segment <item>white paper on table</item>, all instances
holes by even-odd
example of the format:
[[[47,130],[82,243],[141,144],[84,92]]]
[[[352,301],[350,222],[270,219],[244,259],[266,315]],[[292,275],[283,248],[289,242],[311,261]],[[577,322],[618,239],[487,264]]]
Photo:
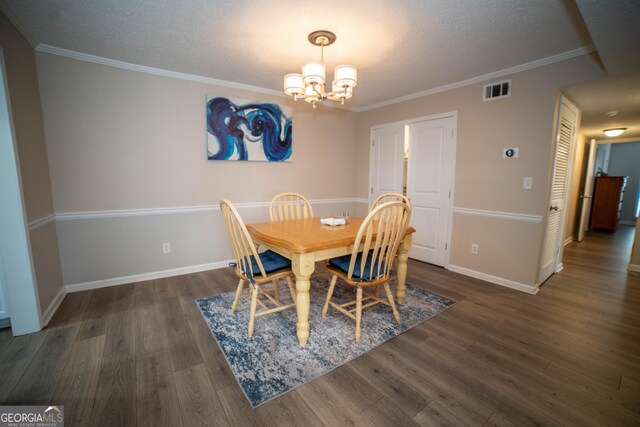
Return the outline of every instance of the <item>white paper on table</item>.
[[[345,225],[347,222],[346,218],[342,217],[321,217],[321,224],[327,225],[330,226],[334,226]]]

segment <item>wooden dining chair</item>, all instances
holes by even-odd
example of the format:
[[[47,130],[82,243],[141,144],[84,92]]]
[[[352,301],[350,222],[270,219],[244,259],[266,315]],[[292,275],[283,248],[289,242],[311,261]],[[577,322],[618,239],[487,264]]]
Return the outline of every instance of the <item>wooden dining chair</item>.
[[[396,201],[382,204],[373,209],[362,223],[356,236],[352,254],[328,260],[327,268],[332,274],[329,288],[322,314],[324,318],[330,306],[356,321],[355,332],[355,339],[357,343],[361,338],[361,326],[362,310],[381,303],[391,307],[395,320],[400,324],[400,318],[389,287],[390,270],[409,223],[411,211],[406,203]],[[334,303],[332,297],[338,278],[342,279],[345,284],[356,287],[356,300],[340,304]],[[379,297],[378,287],[383,285],[386,295],[386,301]],[[367,288],[370,291],[363,295],[363,288]]]
[[[410,201],[404,194],[390,192],[390,193],[381,194],[378,198],[375,199],[371,206],[370,211],[371,211],[376,207],[384,203],[395,201],[399,201],[404,203],[411,207]]]
[[[248,232],[244,223],[237,210],[230,201],[224,199],[219,202],[223,218],[233,249],[235,260],[235,273],[239,278],[239,282],[231,309],[235,313],[245,282],[250,283],[251,297],[250,316],[248,328],[249,337],[253,336],[255,318],[264,315],[284,310],[295,306],[296,297],[291,279],[292,272],[290,260],[270,250],[261,253],[257,252],[256,247]],[[278,283],[281,278],[285,278],[292,300],[292,304],[282,304],[279,300]],[[272,283],[272,287],[263,289],[263,284]],[[261,311],[256,312],[258,304],[262,307]],[[262,296],[266,303],[258,297]],[[271,307],[266,304],[270,303]]]
[[[307,198],[297,193],[289,192],[275,195],[269,204],[270,221],[276,221],[296,219],[304,219],[313,217],[313,210],[309,201]]]

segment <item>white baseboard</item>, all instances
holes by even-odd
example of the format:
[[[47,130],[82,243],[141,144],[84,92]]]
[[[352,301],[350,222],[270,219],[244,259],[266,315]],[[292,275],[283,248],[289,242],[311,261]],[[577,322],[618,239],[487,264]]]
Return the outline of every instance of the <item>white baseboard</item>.
[[[566,246],[571,243],[575,240],[578,240],[576,239],[572,236],[568,237],[564,242],[564,246]]]
[[[633,221],[623,220],[625,221],[619,221],[619,224],[624,225],[628,225],[635,226],[637,222]]]
[[[67,292],[63,286],[53,299],[42,315],[42,319],[43,327],[47,325],[50,321],[64,299]]]
[[[539,290],[539,285],[533,286],[513,281],[473,270],[450,264],[448,268],[451,271],[482,280],[517,290],[531,294],[536,294]]]
[[[157,279],[204,271],[228,267],[233,260],[227,260],[216,262],[178,268],[140,274],[113,278],[75,284],[65,285],[65,290],[70,293],[112,286],[127,284],[137,282]]]
[[[633,264],[629,264],[628,268],[627,269],[628,271],[639,272],[640,272],[640,265]]]

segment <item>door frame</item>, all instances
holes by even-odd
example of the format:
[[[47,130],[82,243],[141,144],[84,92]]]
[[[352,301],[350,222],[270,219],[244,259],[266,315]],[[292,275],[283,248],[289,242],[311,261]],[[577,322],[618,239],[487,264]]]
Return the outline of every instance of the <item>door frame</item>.
[[[576,104],[569,99],[564,94],[560,93],[557,97],[556,105],[557,110],[554,115],[553,133],[551,151],[552,155],[545,202],[544,218],[542,230],[542,235],[536,279],[536,283],[538,287],[541,285],[553,275],[563,270],[562,256],[563,258],[565,225],[567,210],[566,210],[569,191],[572,181],[572,173],[575,159],[576,143],[581,122],[581,111]],[[552,273],[545,279],[541,281],[544,265],[544,250],[546,242],[548,222],[549,223],[552,192],[557,158],[557,150],[563,103],[566,103],[568,108],[572,109],[576,114],[576,118],[569,154],[565,185],[565,192],[562,203],[562,211],[560,221],[558,243],[558,248],[555,258],[554,267]]]
[[[3,199],[6,222],[0,224],[0,272],[4,286],[7,308],[11,324],[11,329],[14,336],[36,332],[42,329],[43,325],[33,263],[24,203],[19,160],[12,114],[9,89],[3,50],[0,47],[0,84],[2,93],[0,97],[0,114],[6,117],[7,123],[0,126],[0,137],[1,151],[4,155],[5,168],[0,168],[4,173],[0,185],[0,192],[6,197]]]
[[[447,230],[444,268],[448,270],[450,265],[451,243],[453,223],[455,183],[457,158],[457,143],[458,115],[457,111],[451,111],[440,113],[381,124],[375,125],[370,128],[370,142],[373,138],[373,131],[388,126],[402,124],[405,129],[405,154],[409,144],[407,131],[410,124],[440,119],[449,118],[453,119],[453,133],[452,137],[453,143],[453,153],[450,185],[449,212],[447,220]],[[373,184],[373,153],[371,145],[369,145],[370,154],[369,169],[369,189]],[[371,191],[369,194],[369,202],[367,208],[367,212],[373,201]]]

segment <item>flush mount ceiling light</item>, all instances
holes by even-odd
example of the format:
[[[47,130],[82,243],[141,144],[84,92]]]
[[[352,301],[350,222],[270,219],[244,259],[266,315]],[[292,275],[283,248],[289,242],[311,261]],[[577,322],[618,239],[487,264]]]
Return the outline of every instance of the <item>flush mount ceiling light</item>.
[[[627,129],[625,128],[613,128],[611,129],[607,129],[603,130],[604,134],[608,137],[615,137],[620,135]]]
[[[336,35],[328,31],[323,30],[311,32],[308,37],[309,42],[315,46],[319,46],[321,50],[320,61],[311,61],[304,64],[302,68],[302,74],[293,73],[287,74],[284,78],[284,92],[288,95],[293,96],[295,100],[301,98],[310,103],[316,108],[316,104],[327,99],[338,101],[343,105],[345,100],[351,98],[353,94],[353,88],[357,83],[357,71],[355,66],[349,65],[340,65],[336,66],[332,83],[332,88],[330,92],[325,92],[325,68],[323,56],[323,48],[332,44],[336,39]]]

